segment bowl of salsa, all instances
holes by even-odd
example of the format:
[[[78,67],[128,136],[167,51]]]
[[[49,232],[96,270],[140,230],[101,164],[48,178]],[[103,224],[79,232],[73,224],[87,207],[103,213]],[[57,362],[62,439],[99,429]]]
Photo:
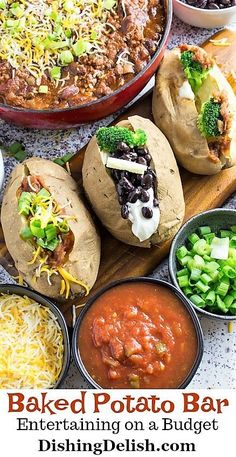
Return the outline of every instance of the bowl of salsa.
[[[93,388],[124,389],[184,388],[190,383],[200,364],[203,353],[203,335],[199,320],[194,310],[182,293],[176,288],[165,281],[144,277],[121,280],[111,283],[89,299],[77,320],[74,329],[72,343],[73,356],[77,367],[82,375]]]

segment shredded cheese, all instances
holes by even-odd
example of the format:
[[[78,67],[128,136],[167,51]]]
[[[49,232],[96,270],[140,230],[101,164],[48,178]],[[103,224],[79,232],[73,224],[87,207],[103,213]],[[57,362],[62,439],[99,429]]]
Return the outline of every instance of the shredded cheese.
[[[87,296],[88,295],[90,290],[89,286],[82,281],[75,278],[68,272],[63,268],[61,267],[59,267],[57,268],[59,273],[62,277],[64,279],[66,291],[66,298],[70,297],[69,296],[70,290],[70,283],[74,283],[79,285],[83,287],[85,290],[85,296]]]
[[[236,91],[236,72],[233,70],[232,69],[230,73],[227,77],[229,83],[230,83],[234,90],[235,93]]]
[[[69,230],[68,220],[78,220],[75,216],[66,215],[63,211],[66,207],[72,205],[70,201],[62,207],[56,202],[50,194],[43,196],[37,193],[31,194],[30,218],[30,222],[39,221],[42,229],[46,227],[50,223],[56,226],[61,223],[65,224],[66,228]],[[65,298],[68,299],[71,291],[71,283],[77,284],[84,288],[86,296],[89,292],[89,288],[82,280],[78,280],[62,267],[54,267],[48,264],[48,256],[43,247],[35,245],[33,240],[34,246],[33,257],[28,261],[28,265],[32,265],[36,264],[36,266],[33,278],[35,284],[37,280],[44,272],[47,276],[47,281],[50,286],[52,286],[51,276],[60,274],[61,280],[60,295],[65,295]],[[32,185],[29,175],[27,179],[31,189]],[[59,235],[59,241],[62,242],[61,236]],[[28,240],[30,244],[32,244],[32,240]],[[27,217],[26,220],[28,222]]]
[[[76,321],[76,308],[74,304],[72,307],[72,327],[74,328]]]
[[[60,295],[63,295],[65,290],[65,282],[62,278],[61,283]]]
[[[121,0],[121,6],[123,11],[124,17],[124,19],[127,15],[125,5],[124,0]]]
[[[218,46],[230,46],[231,44],[228,40],[228,39],[226,36],[225,38],[219,39],[211,39],[209,40],[213,45]]]
[[[70,165],[68,161],[66,163],[66,169],[69,175],[71,176],[71,174]]]
[[[50,309],[25,296],[23,297],[14,294],[10,295],[4,294],[0,296],[0,389],[9,389],[36,388],[41,389],[50,388],[54,386],[60,375],[62,369],[64,352],[63,335],[56,318]]]
[[[13,276],[12,275],[13,279],[17,280],[18,284],[22,286],[24,284],[24,280],[22,275],[20,274],[16,275],[18,276]]]
[[[34,187],[31,182],[31,177],[29,176],[27,176],[27,181],[29,186],[33,192],[37,192],[37,188]]]
[[[234,79],[236,80],[236,72],[233,70],[231,70],[231,74]]]
[[[228,324],[228,333],[233,333],[234,329],[234,322],[232,321],[231,320]]]
[[[129,60],[129,57],[130,53],[128,49],[127,49],[123,51],[119,54],[119,55],[117,59],[117,62],[115,62],[119,65],[124,65],[128,64],[132,67],[130,68],[134,67],[134,63]]]
[[[28,261],[28,265],[30,265],[34,264],[39,256],[41,251],[42,251],[41,247],[39,246],[35,251],[34,249],[33,256],[32,260]]]
[[[113,31],[108,20],[111,14],[116,13],[118,4],[117,0],[21,0],[14,2],[7,0],[4,8],[0,10],[0,58],[9,62],[14,70],[21,69],[26,70],[36,78],[38,86],[40,85],[42,76],[53,68],[66,66],[72,61],[78,59],[85,54],[98,54],[102,52],[102,35]],[[58,85],[58,79],[63,80],[58,73],[53,82]]]
[[[76,306],[76,309],[84,307],[86,303],[82,303],[84,304],[80,304]]]

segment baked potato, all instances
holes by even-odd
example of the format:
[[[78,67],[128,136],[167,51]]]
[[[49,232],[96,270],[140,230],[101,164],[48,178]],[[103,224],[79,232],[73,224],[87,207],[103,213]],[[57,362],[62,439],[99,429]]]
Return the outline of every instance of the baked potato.
[[[100,259],[100,240],[90,216],[78,194],[76,182],[72,178],[62,167],[48,160],[37,158],[32,158],[16,166],[12,173],[3,198],[1,214],[1,222],[7,248],[14,261],[19,274],[32,288],[49,297],[59,300],[63,300],[87,293],[96,280]]]
[[[114,237],[127,244],[146,248],[157,245],[170,238],[177,232],[183,220],[185,207],[181,182],[178,168],[171,148],[167,140],[160,130],[148,119],[137,116],[132,116],[125,120],[120,122],[114,127],[104,127],[99,129],[88,145],[85,154],[82,172],[85,192],[95,212],[103,224]]]
[[[156,124],[166,136],[170,143],[179,164],[191,172],[204,175],[212,175],[217,173],[223,168],[230,167],[236,163],[236,98],[232,88],[212,58],[200,47],[188,45],[181,45],[165,55],[157,74],[153,97],[152,107],[154,119]]]

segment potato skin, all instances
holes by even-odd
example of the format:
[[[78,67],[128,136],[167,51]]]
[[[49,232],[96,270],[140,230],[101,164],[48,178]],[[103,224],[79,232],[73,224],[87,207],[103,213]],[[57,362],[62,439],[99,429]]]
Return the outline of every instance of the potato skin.
[[[140,128],[146,131],[148,139],[147,143],[152,159],[152,165],[156,172],[157,176],[157,196],[159,201],[160,211],[160,223],[157,232],[153,234],[151,238],[142,242],[133,234],[131,229],[132,225],[130,221],[126,220],[121,217],[121,207],[118,201],[117,194],[114,182],[106,170],[102,160],[102,154],[97,144],[96,137],[92,138],[86,150],[82,172],[85,192],[95,212],[103,224],[110,232],[114,237],[127,244],[147,248],[159,244],[165,240],[171,238],[178,230],[183,220],[185,207],[181,182],[177,165],[173,153],[169,144],[162,132],[148,119],[143,118],[139,116],[130,116],[128,120],[119,122],[119,126],[131,127],[135,130]]]
[[[217,173],[225,166],[230,166],[234,163],[225,159],[214,162],[209,158],[209,149],[206,139],[202,137],[197,127],[198,112],[194,101],[179,96],[179,90],[186,78],[179,59],[180,54],[180,50],[177,48],[166,54],[162,62],[156,77],[156,84],[153,93],[152,109],[154,118],[156,124],[165,134],[171,145],[179,164],[191,172],[204,175],[212,175]],[[222,74],[219,87],[222,91],[222,82],[231,100],[232,89]]]
[[[45,185],[55,200],[62,206],[66,205],[70,201],[70,205],[66,207],[66,214],[78,217],[77,221],[70,220],[69,225],[74,235],[75,240],[73,248],[66,263],[62,266],[76,278],[85,282],[91,288],[96,280],[100,259],[100,240],[90,216],[78,194],[77,184],[67,172],[60,166],[48,160],[37,158],[32,158],[16,166],[11,175],[3,199],[1,214],[1,221],[6,244],[7,248],[15,263],[16,268],[30,286],[37,291],[47,296],[62,301],[66,300],[64,296],[60,296],[60,277],[55,275],[51,277],[52,286],[48,284],[46,273],[42,273],[41,277],[36,282],[32,280],[35,272],[35,265],[30,265],[26,264],[32,259],[34,247],[20,238],[20,232],[25,223],[23,217],[18,214],[16,193],[21,184],[23,178],[27,174],[37,175],[41,177]],[[72,296],[83,294],[85,290],[80,286],[75,284],[71,284],[71,290]]]

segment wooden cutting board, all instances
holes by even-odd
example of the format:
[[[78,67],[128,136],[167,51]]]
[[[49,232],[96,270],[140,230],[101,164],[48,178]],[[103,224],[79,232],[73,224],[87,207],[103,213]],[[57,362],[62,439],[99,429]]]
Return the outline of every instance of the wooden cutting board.
[[[98,223],[100,227],[102,242],[102,255],[100,269],[96,283],[92,290],[91,294],[110,282],[122,278],[134,276],[143,276],[152,272],[153,270],[168,253],[170,247],[171,241],[166,242],[159,247],[155,247],[150,249],[146,249],[128,246],[116,240]],[[214,176],[204,176],[194,175],[182,169],[180,171],[183,185],[186,207],[185,220],[200,212],[220,206],[236,189],[236,166],[229,169],[225,170]],[[228,30],[224,30],[217,33],[213,38],[217,40],[227,39],[227,45],[223,46],[216,45],[216,42],[209,40],[202,45],[208,53],[212,54],[223,71],[236,92],[236,33]],[[122,115],[117,121],[132,115],[137,114],[152,119],[151,106],[151,94],[146,95]],[[6,248],[2,231],[0,226],[0,264],[13,276],[17,275],[13,262]],[[81,182],[81,172],[85,148],[84,146],[71,160],[70,165],[72,175],[77,181]],[[66,318],[68,325],[71,325],[72,319],[72,304],[78,305],[83,304],[84,300],[76,300],[59,305]],[[82,308],[77,308],[78,312]]]

